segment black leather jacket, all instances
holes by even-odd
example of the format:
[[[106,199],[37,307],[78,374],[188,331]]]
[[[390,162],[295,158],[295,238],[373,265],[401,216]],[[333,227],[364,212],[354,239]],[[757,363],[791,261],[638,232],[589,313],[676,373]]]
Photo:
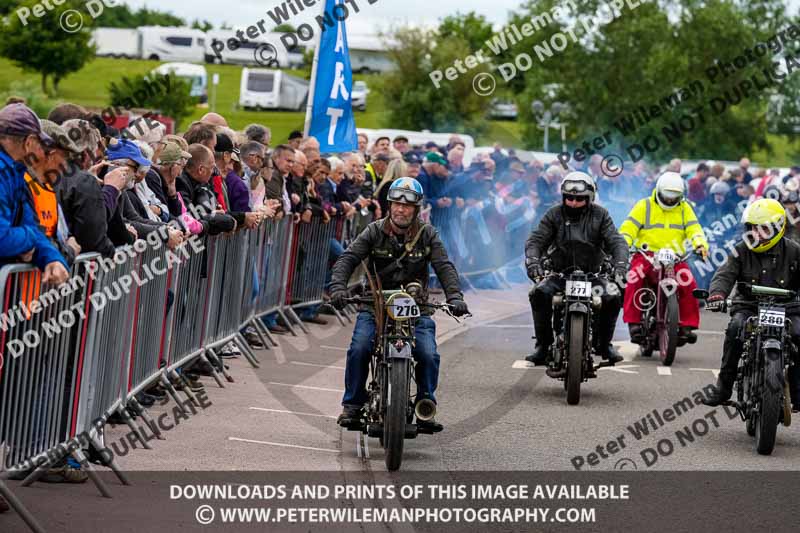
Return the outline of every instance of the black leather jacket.
[[[729,254],[725,262],[716,272],[711,281],[709,289],[710,294],[721,294],[725,297],[729,296],[734,287],[736,282],[741,281],[753,284],[792,290],[800,290],[800,244],[784,237],[772,248],[765,252],[757,253],[749,249],[744,242],[740,242],[733,248],[734,252]],[[733,300],[731,310],[732,314],[742,308],[755,309],[755,302],[741,294],[737,294]],[[800,307],[800,303],[793,303],[786,307],[795,311]]]
[[[335,263],[332,273],[331,293],[346,290],[349,279],[362,260],[366,260],[369,270],[373,275],[376,270],[380,277],[382,288],[386,290],[397,289],[410,282],[417,281],[427,290],[428,270],[430,264],[443,287],[448,302],[456,299],[463,300],[463,295],[460,289],[458,273],[450,260],[435,227],[417,220],[404,237],[393,233],[388,219],[384,218],[368,225]],[[405,252],[403,237],[412,241],[418,230],[423,232],[411,252],[404,257],[399,268],[389,268]],[[421,313],[429,314],[424,307]],[[427,301],[423,296],[420,303]]]
[[[236,223],[233,217],[227,214],[213,213],[219,206],[216,196],[210,183],[202,184],[194,180],[185,170],[176,180],[176,190],[182,197],[187,210],[191,213],[190,204],[202,210],[201,212],[206,213],[199,217],[192,213],[203,225],[203,234],[214,235],[225,232],[230,232],[235,228]]]
[[[591,203],[578,219],[571,219],[566,216],[564,208],[560,205],[550,208],[545,214],[539,224],[531,233],[526,243],[526,265],[538,261],[547,256],[551,258],[554,270],[561,272],[576,265],[586,272],[596,272],[601,265],[606,254],[611,255],[614,266],[627,267],[628,250],[625,240],[619,233],[606,209]]]

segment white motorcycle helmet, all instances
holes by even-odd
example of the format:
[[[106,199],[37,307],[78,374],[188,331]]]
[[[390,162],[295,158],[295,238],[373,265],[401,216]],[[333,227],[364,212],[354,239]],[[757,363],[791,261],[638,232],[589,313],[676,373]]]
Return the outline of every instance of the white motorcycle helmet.
[[[685,191],[683,178],[676,172],[669,171],[663,173],[658,179],[656,185],[656,200],[660,207],[665,210],[671,210],[678,206],[684,197]]]
[[[589,203],[593,202],[595,198],[596,186],[593,178],[584,172],[576,171],[572,171],[563,178],[560,187],[561,195],[580,196],[587,198]]]

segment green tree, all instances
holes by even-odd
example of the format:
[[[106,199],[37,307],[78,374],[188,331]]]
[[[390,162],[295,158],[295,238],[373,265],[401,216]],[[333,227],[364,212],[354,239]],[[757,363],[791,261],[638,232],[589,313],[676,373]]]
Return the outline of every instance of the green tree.
[[[438,89],[429,77],[431,71],[452,66],[454,60],[464,58],[472,53],[469,43],[461,37],[452,37],[446,40],[441,40],[436,32],[413,28],[397,30],[393,36],[394,44],[389,51],[389,55],[397,68],[382,77],[384,98],[388,113],[388,126],[412,130],[429,129],[433,131],[464,131],[476,136],[486,131],[487,125],[484,116],[488,106],[488,100],[476,94],[472,86],[474,76],[482,70],[477,69],[454,80],[442,80]]]
[[[118,6],[106,7],[101,15],[97,18],[97,26],[103,27],[126,28],[137,28],[141,26],[185,26],[186,22],[181,18],[170,13],[154,10],[150,10],[145,7],[133,12],[127,5],[123,4]]]
[[[485,48],[485,42],[490,39],[494,32],[492,26],[486,19],[484,15],[479,15],[474,12],[470,12],[465,15],[459,13],[444,18],[441,22],[438,28],[438,34],[441,39],[461,38],[466,40],[472,51],[477,51]]]
[[[24,26],[17,17],[9,17],[8,24],[3,30],[3,36],[0,40],[0,55],[9,59],[25,71],[41,73],[42,92],[48,93],[47,78],[52,78],[54,92],[58,92],[59,82],[66,76],[81,69],[95,54],[95,49],[89,43],[91,37],[90,30],[93,20],[87,16],[82,17],[83,27],[72,33],[68,32],[79,24],[76,18],[67,16],[64,20],[60,19],[66,11],[83,7],[79,0],[68,0],[60,5],[56,5],[50,10],[45,11],[42,17],[31,17]],[[31,8],[37,4],[38,0],[27,0],[20,5]]]
[[[276,26],[273,30],[274,32],[287,33],[292,33],[296,32],[296,28],[292,25],[288,23],[283,23]]]
[[[213,26],[210,22],[204,19],[201,23],[199,20],[195,19],[191,26],[193,29],[197,29],[204,32],[208,31],[213,30]]]
[[[724,94],[768,65],[768,57],[727,77],[721,76],[711,81],[706,71],[718,61],[730,61],[786,25],[785,5],[775,1],[688,0],[643,3],[634,10],[624,7],[621,16],[610,22],[604,16],[589,34],[577,20],[593,21],[603,2],[590,0],[577,3],[576,12],[567,17],[555,17],[551,23],[510,48],[499,60],[509,64],[517,54],[526,53],[532,58],[533,67],[510,80],[509,85],[521,93],[520,104],[524,138],[529,146],[539,146],[540,133],[529,108],[533,99],[565,102],[570,112],[567,118],[569,136],[576,144],[609,130],[619,151],[651,134],[661,140],[661,149],[655,154],[657,159],[707,157],[733,159],[767,144],[765,114],[769,91],[755,94],[718,115],[707,108],[710,98]],[[625,136],[615,125],[642,106],[649,110],[655,105],[661,108],[662,114]],[[553,0],[531,0],[511,19],[520,23],[557,6]],[[566,35],[568,44],[564,50],[540,59],[534,51],[535,45],[548,46],[556,32]],[[663,106],[661,101],[697,80],[703,88],[677,105]],[[664,129],[687,117],[695,121],[695,127],[681,136],[665,135]],[[579,39],[573,41],[566,29],[572,29]]]
[[[122,106],[127,109],[136,108],[148,108],[154,111],[158,111],[176,120],[176,130],[181,121],[191,115],[193,107],[198,103],[198,98],[190,96],[191,86],[189,82],[172,74],[151,74],[143,76],[122,77],[121,82],[111,82],[109,86],[110,106]]]

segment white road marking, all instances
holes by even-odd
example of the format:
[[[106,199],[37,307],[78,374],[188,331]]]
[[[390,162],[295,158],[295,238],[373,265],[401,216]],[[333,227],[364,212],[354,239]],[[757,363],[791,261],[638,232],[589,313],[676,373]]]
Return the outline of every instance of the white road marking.
[[[669,367],[663,366],[658,366],[657,369],[658,375],[671,376],[672,374],[671,370]]]
[[[291,384],[282,383],[274,382],[270,382],[267,384],[272,385],[284,386],[288,387],[299,388],[314,390],[333,392],[338,392],[340,393],[345,391],[342,389],[335,389],[307,386]]]
[[[325,345],[320,345],[320,348],[325,349],[348,352],[347,351],[349,350],[347,348]]]
[[[282,447],[294,448],[314,451],[318,451],[336,453],[340,453],[340,450],[329,449],[304,446],[281,443],[272,442],[238,438],[234,437],[229,437],[228,441],[234,441],[261,444],[266,445]]]
[[[324,368],[337,369],[344,370],[345,368],[346,367],[331,365],[326,365],[311,363],[295,361],[292,361],[291,364],[299,365],[304,366],[310,366]]]
[[[723,331],[707,330],[701,330],[699,329],[694,331],[696,334],[709,335],[724,336],[725,332]]]
[[[335,419],[338,417],[334,416],[321,414],[307,413],[284,410],[270,409],[266,408],[254,407],[249,407],[250,410],[255,410],[269,412],[298,415],[316,417],[321,417],[326,418]]]
[[[696,368],[695,368],[691,368],[688,370],[693,371],[708,371],[712,372],[715,378],[719,376],[719,369]]]
[[[607,370],[621,373],[632,374],[638,374],[638,371],[628,370],[626,369],[634,368],[638,368],[640,365],[617,365],[612,367],[602,367],[598,370]]]
[[[530,362],[525,360],[516,360],[512,365],[512,369],[539,369],[543,370],[547,368],[547,367],[543,365],[537,366]]]

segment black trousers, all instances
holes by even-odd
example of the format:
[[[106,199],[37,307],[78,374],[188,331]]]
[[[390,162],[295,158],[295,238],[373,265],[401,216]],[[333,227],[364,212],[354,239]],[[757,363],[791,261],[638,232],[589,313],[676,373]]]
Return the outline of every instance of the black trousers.
[[[613,337],[615,327],[622,305],[621,291],[610,293],[607,287],[612,284],[603,280],[593,280],[593,288],[595,293],[601,293],[602,305],[599,310],[593,310],[593,344],[597,353],[602,355],[607,353],[608,347]],[[529,295],[535,329],[537,344],[547,346],[551,345],[554,339],[554,334],[552,320],[552,299],[555,294],[565,290],[566,280],[555,278],[547,278],[535,286]]]
[[[753,309],[741,309],[734,312],[726,329],[722,361],[719,377],[722,383],[726,388],[730,389],[735,381],[739,362],[743,349],[743,341],[742,330],[747,319],[756,315],[757,311]],[[800,404],[800,361],[796,361],[794,365],[790,367],[789,378],[790,394],[794,405]],[[786,314],[792,323],[790,335],[795,346],[800,347],[800,313]]]

